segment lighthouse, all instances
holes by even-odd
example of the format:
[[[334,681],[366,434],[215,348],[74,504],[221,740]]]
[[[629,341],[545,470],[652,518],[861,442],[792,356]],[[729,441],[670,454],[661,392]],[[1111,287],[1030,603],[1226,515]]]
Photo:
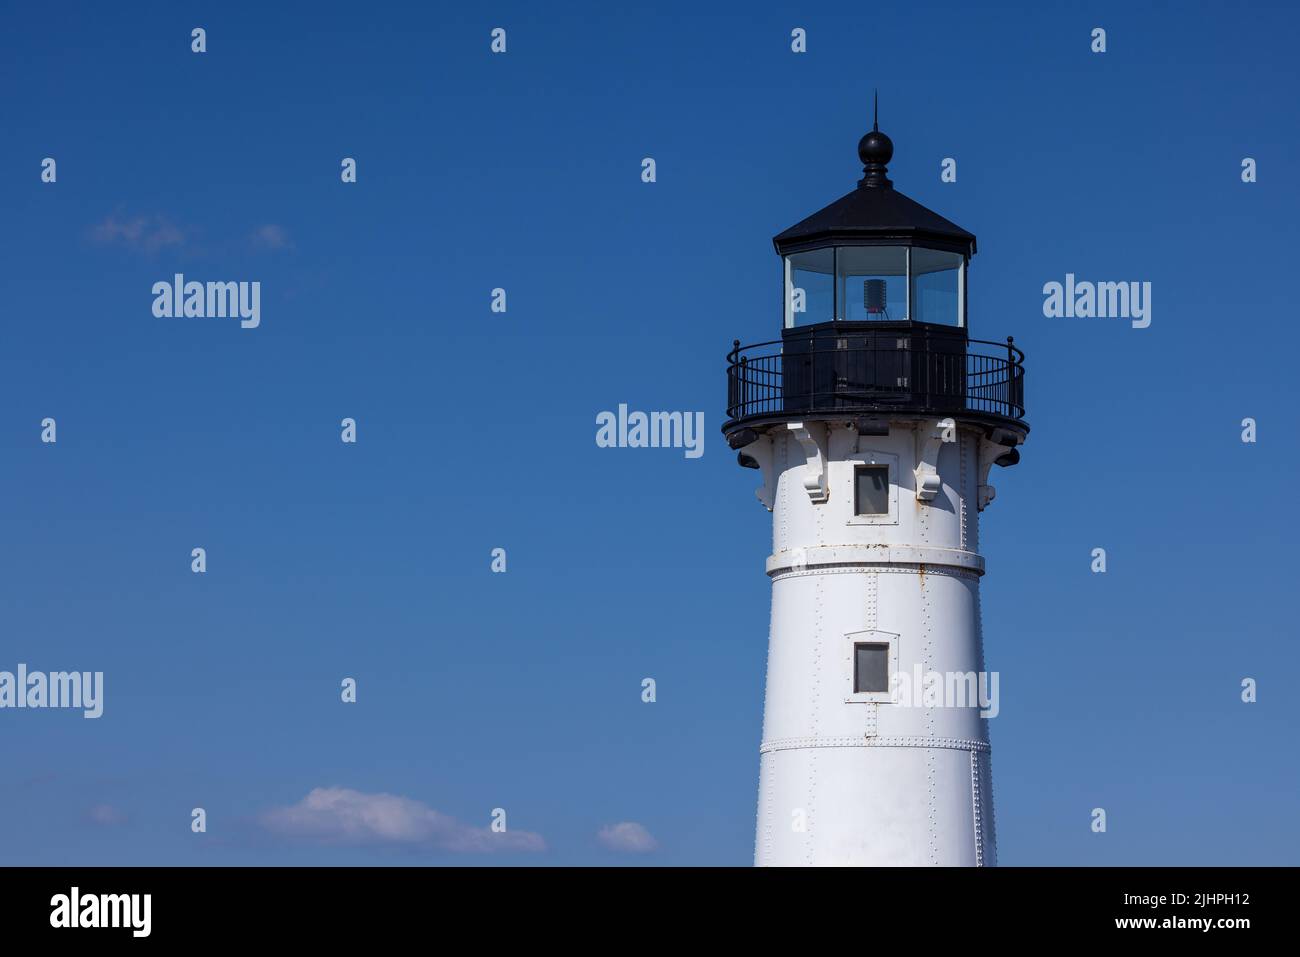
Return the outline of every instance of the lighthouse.
[[[772,514],[772,550],[766,562],[772,597],[760,764],[755,862],[759,865],[995,865],[996,856],[988,717],[996,712],[996,674],[986,669],[981,622],[980,516],[995,498],[992,468],[1016,465],[1025,436],[1023,355],[1010,336],[999,343],[970,338],[967,302],[968,277],[976,236],[897,191],[887,173],[894,146],[876,123],[857,145],[864,171],[856,189],[773,238],[782,269],[783,323],[778,340],[733,347],[728,357],[728,409],[723,431],[741,466],[758,471],[757,499]]]

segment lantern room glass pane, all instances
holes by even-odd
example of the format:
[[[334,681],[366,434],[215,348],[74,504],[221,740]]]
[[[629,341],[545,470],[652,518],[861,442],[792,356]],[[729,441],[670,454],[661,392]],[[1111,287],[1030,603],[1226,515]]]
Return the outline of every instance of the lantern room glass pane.
[[[836,257],[837,303],[838,319],[848,321],[902,320],[907,318],[907,249],[903,247],[861,246],[838,248]]]
[[[953,326],[964,325],[963,306],[963,271],[965,259],[961,254],[917,247],[912,250],[912,318],[918,321]]]
[[[785,324],[787,328],[815,323],[829,322],[834,318],[833,285],[834,263],[834,248],[822,248],[789,255],[785,260],[786,277],[785,282]]]

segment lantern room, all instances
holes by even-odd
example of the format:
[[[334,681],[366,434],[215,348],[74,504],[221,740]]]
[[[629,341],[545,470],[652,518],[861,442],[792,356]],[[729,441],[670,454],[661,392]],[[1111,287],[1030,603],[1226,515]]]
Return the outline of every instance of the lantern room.
[[[782,259],[784,274],[784,329],[830,322],[915,322],[966,329],[966,276],[969,260],[975,251],[975,236],[895,190],[886,173],[893,151],[892,140],[875,126],[861,140],[857,150],[865,168],[857,189],[775,237],[774,244]]]
[[[1009,427],[1023,433],[1023,355],[1010,338],[998,344],[969,336],[968,273],[977,242],[973,234],[896,190],[887,173],[895,145],[875,123],[857,144],[863,171],[855,189],[772,239],[782,267],[782,322],[779,340],[742,346],[737,339],[728,358],[728,420],[724,427],[730,441],[744,443],[758,430],[776,422],[862,413],[873,422],[888,414],[942,415],[977,421],[989,430]]]
[[[826,246],[783,255],[785,297],[784,329],[827,322],[912,321],[959,328],[966,327],[965,290],[967,257],[962,253],[923,246],[862,244]]]

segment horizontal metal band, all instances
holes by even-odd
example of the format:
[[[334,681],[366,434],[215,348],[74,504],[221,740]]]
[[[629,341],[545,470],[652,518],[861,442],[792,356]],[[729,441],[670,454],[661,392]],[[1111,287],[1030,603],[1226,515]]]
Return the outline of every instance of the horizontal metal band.
[[[942,737],[907,736],[869,737],[864,735],[837,737],[794,737],[775,739],[760,744],[760,753],[784,750],[816,748],[873,747],[917,748],[926,749],[935,748],[987,753],[991,751],[989,743],[977,740]]]
[[[979,575],[984,575],[985,563],[982,555],[959,549],[899,544],[851,545],[819,546],[784,550],[770,556],[765,564],[768,576],[790,571],[809,571],[821,567],[901,565],[959,569]]]
[[[856,564],[820,565],[800,570],[789,568],[769,573],[768,577],[774,582],[790,578],[836,574],[883,574],[887,573],[959,578],[977,582],[981,579],[981,573],[967,569],[941,565],[902,565],[898,564],[880,565],[857,563]]]

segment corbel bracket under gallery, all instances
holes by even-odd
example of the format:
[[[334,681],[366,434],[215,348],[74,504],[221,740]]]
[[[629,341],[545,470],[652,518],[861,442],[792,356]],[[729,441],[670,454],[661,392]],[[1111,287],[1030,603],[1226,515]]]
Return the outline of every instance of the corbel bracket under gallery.
[[[770,435],[764,434],[758,436],[755,440],[739,450],[742,464],[759,469],[763,482],[755,491],[756,498],[769,512],[773,510],[776,487],[773,466],[774,445]]]
[[[803,485],[813,503],[824,503],[828,498],[827,462],[826,451],[826,427],[823,423],[815,422],[805,423],[793,422],[787,424],[788,430],[802,448],[806,463],[804,468]]]
[[[955,436],[956,430],[955,423],[950,419],[929,421],[917,429],[918,444],[917,465],[914,471],[917,501],[931,501],[937,497],[942,484],[937,468],[939,454],[946,436]]]
[[[977,502],[978,510],[983,511],[996,497],[996,488],[988,482],[990,471],[994,464],[1006,466],[1016,464],[1019,460],[1019,453],[1015,446],[1023,440],[1023,435],[1009,430],[995,429],[990,437],[981,437],[979,441],[979,456]]]

